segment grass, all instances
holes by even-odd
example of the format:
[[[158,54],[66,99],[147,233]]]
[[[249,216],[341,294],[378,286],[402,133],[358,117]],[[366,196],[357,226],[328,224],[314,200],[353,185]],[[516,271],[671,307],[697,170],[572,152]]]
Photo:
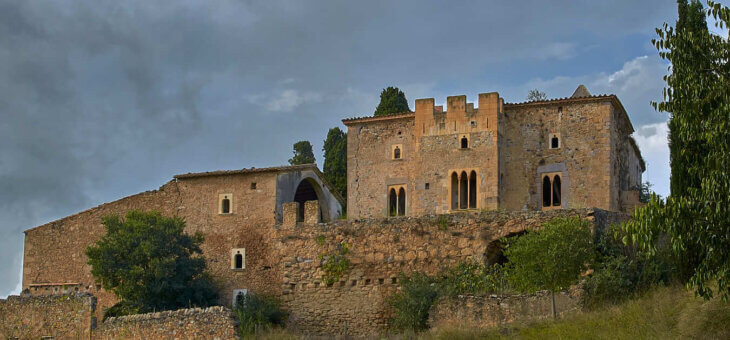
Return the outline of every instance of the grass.
[[[422,338],[441,339],[726,339],[730,338],[730,302],[724,302],[717,298],[707,301],[700,298],[696,298],[682,287],[673,286],[657,288],[641,297],[613,306],[608,306],[585,313],[573,315],[562,319],[537,322],[529,324],[514,324],[498,329],[481,330],[474,328],[455,327],[422,334]]]

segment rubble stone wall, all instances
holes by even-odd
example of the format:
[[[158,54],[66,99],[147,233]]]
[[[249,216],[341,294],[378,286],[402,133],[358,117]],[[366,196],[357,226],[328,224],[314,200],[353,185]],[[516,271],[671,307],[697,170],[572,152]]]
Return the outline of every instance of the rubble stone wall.
[[[0,299],[0,339],[38,339],[44,337],[52,337],[58,339],[89,339],[90,333],[96,322],[94,312],[96,305],[96,297],[86,293],[70,293],[72,294],[35,296],[24,295],[20,296],[10,296],[6,299]]]

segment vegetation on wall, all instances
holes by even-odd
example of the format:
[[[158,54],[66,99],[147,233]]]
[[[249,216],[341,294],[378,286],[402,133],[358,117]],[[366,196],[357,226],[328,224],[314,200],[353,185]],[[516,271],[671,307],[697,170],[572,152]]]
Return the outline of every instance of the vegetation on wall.
[[[410,111],[407,100],[404,93],[396,87],[388,87],[382,91],[380,95],[380,101],[374,113],[374,116],[384,116],[399,113]]]
[[[730,9],[709,0],[707,13],[698,1],[679,0],[679,18],[674,28],[666,24],[656,32],[660,38],[653,41],[661,57],[671,63],[670,74],[664,77],[667,84],[662,103],[651,103],[658,111],[670,113],[669,136],[671,174],[670,184],[671,192],[666,201],[654,196],[646,206],[636,210],[632,220],[624,225],[625,243],[634,243],[650,254],[658,252],[663,242],[669,242],[680,279],[702,296],[709,298],[718,293],[725,299],[730,298],[730,94],[730,41],[707,31],[706,15],[710,15],[720,27],[726,27],[730,21]],[[710,286],[711,281],[718,283],[716,290]]]
[[[343,243],[338,244],[336,253],[326,255],[320,255],[320,261],[323,261],[322,268],[324,272],[323,278],[327,286],[331,285],[340,280],[350,269],[350,261],[346,256],[349,252],[349,248],[348,244],[343,242]]]
[[[295,165],[308,164],[315,163],[315,159],[311,143],[308,141],[298,141],[293,146],[293,151],[294,155],[289,161],[290,165]]]
[[[408,276],[401,274],[399,278],[399,282],[400,290],[389,297],[388,302],[394,311],[390,326],[397,330],[421,331],[428,328],[428,315],[429,311],[439,294],[435,279],[423,273],[416,272]]]
[[[338,127],[336,127],[329,130],[323,145],[324,158],[323,173],[326,179],[343,198],[347,198],[347,134]]]
[[[105,317],[186,308],[194,306],[205,307],[215,303],[218,296],[210,277],[206,272],[206,262],[201,255],[202,233],[191,235],[184,233],[185,223],[183,219],[178,217],[172,218],[164,217],[158,212],[145,212],[134,210],[127,213],[124,219],[116,215],[110,215],[103,218],[102,222],[107,231],[98,242],[86,249],[92,274],[105,290],[111,291],[120,301],[105,311]]]

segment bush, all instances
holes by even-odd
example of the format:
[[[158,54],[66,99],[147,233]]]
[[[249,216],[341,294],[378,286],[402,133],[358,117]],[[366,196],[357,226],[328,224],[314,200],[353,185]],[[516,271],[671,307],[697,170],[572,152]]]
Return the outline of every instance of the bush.
[[[250,294],[243,295],[234,308],[234,314],[239,324],[237,330],[240,337],[250,336],[258,331],[262,331],[270,329],[273,325],[284,325],[285,318],[287,317],[287,313],[280,308],[280,302],[275,298],[267,295],[263,295],[248,293]]]
[[[502,265],[496,264],[488,267],[482,264],[475,262],[461,262],[456,266],[442,270],[439,276],[439,287],[442,294],[449,296],[453,296],[469,294],[475,295],[499,292],[503,291],[505,287],[503,277]]]
[[[394,311],[394,315],[391,321],[392,327],[398,330],[407,330],[420,331],[428,328],[428,316],[429,310],[436,299],[438,295],[438,290],[433,278],[425,274],[416,272],[410,276],[400,275],[399,279],[401,290],[390,297],[388,301]]]

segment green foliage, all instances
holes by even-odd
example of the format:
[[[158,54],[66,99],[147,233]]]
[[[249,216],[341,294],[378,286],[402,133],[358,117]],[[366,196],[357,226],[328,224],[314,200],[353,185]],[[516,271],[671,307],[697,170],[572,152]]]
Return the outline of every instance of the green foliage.
[[[113,292],[120,302],[108,310],[108,316],[114,316],[199,306],[203,307],[213,304],[217,299],[217,293],[208,274],[206,274],[206,261],[201,255],[202,233],[190,235],[184,233],[185,223],[183,219],[178,217],[172,218],[164,217],[158,212],[143,212],[134,210],[127,213],[123,221],[118,215],[109,215],[102,219],[107,232],[98,242],[86,249],[92,274],[104,289]]]
[[[324,245],[326,239],[324,235],[318,235],[315,239],[316,243],[321,246],[322,245]]]
[[[392,114],[410,111],[407,100],[404,93],[396,87],[388,87],[382,91],[380,97],[380,102],[375,111],[374,116],[384,116]]]
[[[717,290],[724,300],[730,298],[730,179],[730,69],[730,41],[709,33],[702,5],[696,1],[679,0],[679,18],[674,29],[665,23],[662,29],[656,29],[659,39],[653,41],[661,57],[672,64],[669,75],[664,77],[668,87],[664,89],[664,102],[651,104],[659,111],[670,113],[669,130],[670,163],[672,172],[670,184],[671,194],[665,201],[653,196],[645,207],[636,210],[632,220],[624,225],[625,241],[638,244],[641,249],[649,253],[655,253],[666,236],[675,260],[678,276],[700,295],[708,298],[714,295],[713,289],[708,286],[708,282],[718,282]],[[708,0],[709,12],[721,27],[726,27],[730,19],[730,9]]]
[[[279,300],[271,296],[255,294],[250,293],[243,295],[234,308],[233,312],[238,322],[237,330],[238,334],[241,338],[245,338],[250,337],[261,331],[267,331],[276,325],[283,326],[288,313],[281,309]]]
[[[308,141],[298,141],[293,146],[293,150],[294,156],[288,162],[292,165],[308,164],[315,163],[315,159],[311,143]]]
[[[343,198],[347,198],[347,134],[338,127],[336,127],[329,130],[323,146],[324,158],[323,172],[326,179]]]
[[[541,290],[548,290],[554,293],[561,290],[566,289],[577,281],[581,272],[587,269],[587,265],[592,259],[594,251],[590,229],[590,222],[581,219],[577,218],[556,218],[543,225],[543,230],[528,232],[506,246],[505,255],[508,261],[505,267],[507,279],[511,287],[520,291],[532,293]]]
[[[542,101],[547,100],[547,95],[543,92],[542,92],[537,89],[533,89],[528,91],[528,94],[526,98],[526,101]]]
[[[350,261],[346,256],[349,252],[349,248],[348,244],[343,242],[338,245],[337,253],[329,255],[320,255],[320,260],[325,261],[322,267],[325,273],[323,278],[327,286],[334,284],[345,274],[350,270]]]
[[[474,295],[488,294],[503,291],[505,287],[502,268],[498,263],[488,267],[482,264],[475,262],[461,262],[457,266],[445,269],[440,272],[438,282],[441,294],[448,296],[453,296],[469,294]]]
[[[447,216],[445,215],[439,215],[438,224],[438,229],[443,231],[447,231],[448,229],[448,223]]]
[[[391,323],[392,327],[398,330],[403,330],[420,331],[428,328],[428,316],[429,310],[438,296],[438,290],[434,279],[423,273],[416,272],[409,276],[401,274],[399,278],[400,291],[396,292],[388,298],[388,302],[393,309],[394,314]]]
[[[657,195],[650,188],[654,185],[649,182],[645,180],[638,189],[639,191],[639,201],[642,203],[647,203],[650,201],[652,194]],[[656,195],[659,197],[661,196]]]

